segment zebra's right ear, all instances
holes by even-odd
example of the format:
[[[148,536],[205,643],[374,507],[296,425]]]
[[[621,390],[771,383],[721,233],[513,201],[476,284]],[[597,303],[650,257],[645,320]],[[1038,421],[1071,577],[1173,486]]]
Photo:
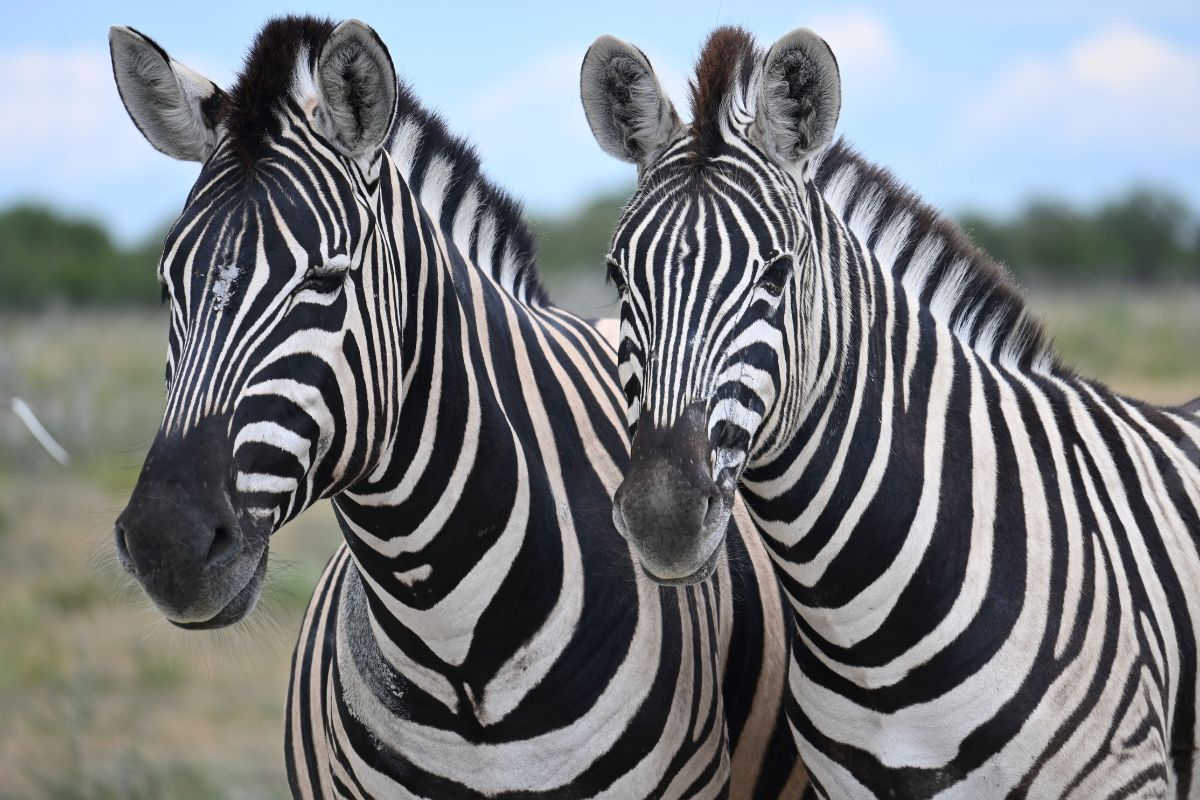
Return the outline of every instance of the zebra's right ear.
[[[581,98],[587,120],[601,148],[617,158],[644,167],[653,162],[665,149],[682,125],[673,105],[664,92],[648,59],[640,50],[617,38],[605,35],[597,39],[587,51],[581,69]]]
[[[110,52],[113,72],[120,96],[131,119],[149,142],[158,150],[176,159],[203,162],[215,148],[222,134],[222,123],[228,109],[228,97],[216,84],[172,58],[155,42],[134,29],[123,26],[112,26],[109,33]]]

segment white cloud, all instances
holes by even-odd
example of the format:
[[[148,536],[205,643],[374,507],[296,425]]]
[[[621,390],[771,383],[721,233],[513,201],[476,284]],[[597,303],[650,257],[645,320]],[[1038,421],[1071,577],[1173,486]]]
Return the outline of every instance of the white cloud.
[[[856,103],[862,102],[877,105],[883,95],[895,87],[907,73],[909,67],[892,32],[882,19],[866,10],[855,9],[819,15],[806,21],[806,25],[828,42],[838,61],[843,85],[843,99]]]
[[[830,44],[842,68],[848,68],[880,71],[893,66],[899,57],[899,52],[891,32],[880,18],[865,10],[860,9],[817,16],[807,25]]]
[[[959,122],[964,135],[998,138],[1036,134],[1041,141],[1062,146],[1105,145],[1121,147],[1162,146],[1192,150],[1200,148],[1200,53],[1185,50],[1166,40],[1128,25],[1119,25],[1082,39],[1054,58],[1029,57],[1014,63],[967,105]]]
[[[64,173],[82,181],[110,174],[156,155],[141,138],[123,110],[113,81],[107,53],[100,49],[51,50],[47,49],[26,49],[0,53],[0,73],[6,76],[5,87],[0,93],[0,171],[23,170],[35,165],[50,179]]]

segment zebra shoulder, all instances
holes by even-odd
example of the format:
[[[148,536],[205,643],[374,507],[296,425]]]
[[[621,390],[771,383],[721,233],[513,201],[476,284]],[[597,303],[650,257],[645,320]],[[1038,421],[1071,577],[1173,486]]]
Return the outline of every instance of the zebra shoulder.
[[[614,351],[618,349],[620,330],[620,320],[616,318],[603,318],[588,321],[595,328]]]

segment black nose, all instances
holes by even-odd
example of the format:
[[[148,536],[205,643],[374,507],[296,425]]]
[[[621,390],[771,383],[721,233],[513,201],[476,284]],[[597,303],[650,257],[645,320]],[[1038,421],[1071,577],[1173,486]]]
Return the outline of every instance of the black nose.
[[[185,435],[160,434],[152,446],[132,496],[115,524],[115,543],[120,565],[136,578],[156,604],[173,619],[190,619],[212,611],[211,605],[223,594],[239,559],[247,548],[246,535],[233,504],[231,456],[224,420],[214,419],[198,426]]]
[[[634,532],[642,539],[652,538],[684,542],[699,536],[716,522],[724,507],[720,490],[710,477],[688,460],[681,461],[674,458],[644,459],[632,468],[613,499],[628,532]]]
[[[655,428],[645,414],[641,420],[631,450],[631,466],[614,499],[614,523],[633,543],[644,565],[657,577],[681,577],[695,571],[712,554],[713,538],[727,520],[732,501],[713,480],[710,467],[711,451],[706,431],[705,406],[694,404],[686,409],[672,427]]]
[[[228,494],[221,488],[205,497],[197,497],[194,492],[178,484],[150,480],[140,482],[131,500],[116,522],[115,535],[118,556],[124,568],[144,582],[166,579],[176,582],[204,575],[207,571],[219,569],[233,559],[241,550],[241,531]]]

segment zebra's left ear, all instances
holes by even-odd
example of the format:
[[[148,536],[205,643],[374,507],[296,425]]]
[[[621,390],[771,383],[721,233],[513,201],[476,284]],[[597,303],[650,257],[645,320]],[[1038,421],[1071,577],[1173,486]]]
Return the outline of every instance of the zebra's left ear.
[[[766,152],[782,166],[790,168],[800,165],[832,141],[841,106],[841,82],[836,58],[826,42],[810,30],[799,28],[786,35],[773,45],[764,60],[759,91],[756,125],[758,135]]]
[[[395,112],[398,92],[398,82],[394,66],[386,47],[373,29],[360,21],[352,19],[338,24],[323,46],[316,63],[316,79],[323,98],[319,120],[328,138],[348,156],[356,160],[371,156],[382,146],[389,132]]]

